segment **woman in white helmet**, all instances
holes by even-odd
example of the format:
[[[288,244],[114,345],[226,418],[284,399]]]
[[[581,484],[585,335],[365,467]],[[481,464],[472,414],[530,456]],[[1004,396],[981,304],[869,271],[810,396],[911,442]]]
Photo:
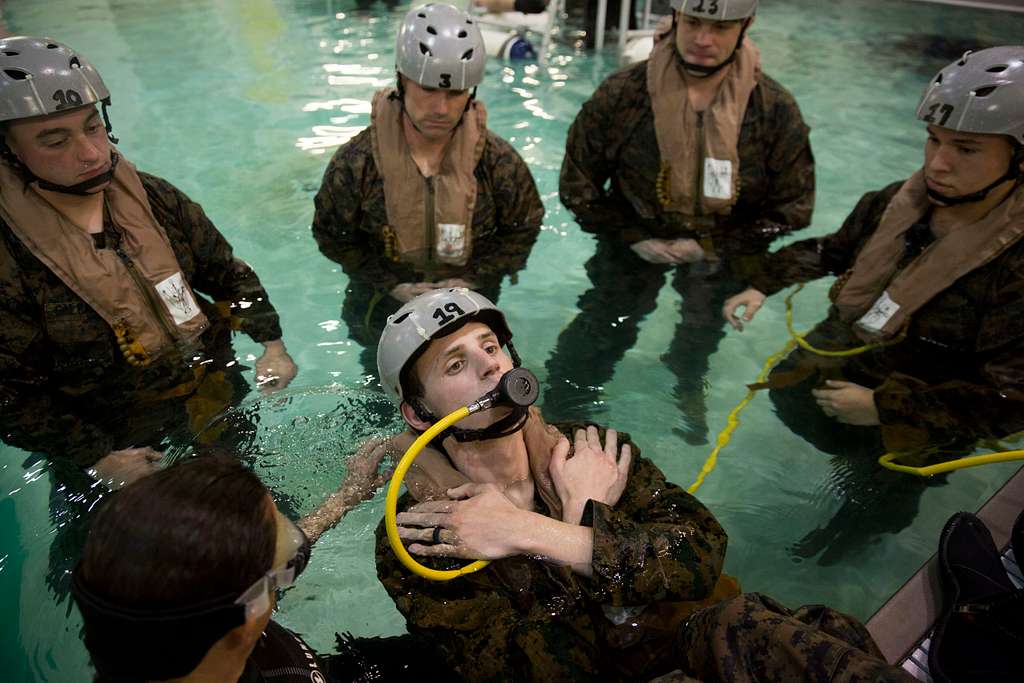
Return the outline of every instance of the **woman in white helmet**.
[[[672,397],[680,408],[679,433],[694,445],[707,443],[704,397],[708,359],[725,333],[718,311],[726,298],[741,290],[748,271],[776,238],[809,225],[814,201],[814,161],[806,127],[794,96],[762,70],[759,51],[747,35],[759,3],[754,0],[673,0],[673,27],[659,37],[649,59],[610,75],[582,107],[570,129],[559,180],[559,196],[585,232],[596,234],[596,251],[585,267],[592,287],[580,297],[578,315],[561,333],[548,364],[549,405],[554,415],[581,405],[600,405],[600,387],[608,383],[625,352],[635,343],[642,320],[654,310],[667,274],[683,302],[678,324],[663,361],[677,378]]]
[[[370,127],[337,150],[327,168],[317,198],[312,230],[322,253],[340,264],[349,280],[342,312],[351,336],[364,346],[363,363],[372,374],[373,350],[388,315],[414,296],[438,286],[469,286],[497,299],[501,280],[523,268],[538,233],[544,210],[530,172],[512,146],[486,128],[486,111],[474,94],[484,75],[486,52],[475,18],[450,5],[432,3],[411,9],[400,25],[396,47],[397,87],[382,90],[374,96]]]
[[[831,275],[839,277],[832,289],[830,314],[807,338],[815,347],[832,350],[878,344],[873,350],[847,358],[826,358],[799,349],[777,367],[768,383],[779,415],[792,429],[824,452],[851,455],[873,473],[875,458],[886,452],[941,449],[962,454],[980,440],[1024,430],[1024,189],[1021,182],[1024,159],[1024,46],[1005,46],[969,53],[939,71],[924,93],[916,114],[926,131],[923,167],[909,179],[864,195],[836,234],[795,243],[771,256],[764,274],[751,280],[752,287],[726,302],[723,313],[737,330],[752,319],[767,297],[790,285]],[[917,508],[897,512],[875,504],[892,490],[888,505],[911,498],[918,485],[897,474],[891,488],[881,487],[878,472],[870,485],[852,495],[848,505],[866,509],[888,530],[907,524]],[[816,553],[842,535],[877,531],[849,521],[829,525],[807,551]]]
[[[0,292],[0,426],[7,444],[71,461],[113,487],[153,471],[162,455],[154,449],[170,431],[188,425],[197,431],[242,391],[224,379],[234,362],[229,329],[240,329],[267,348],[256,364],[256,373],[284,388],[297,371],[282,342],[278,317],[253,269],[233,255],[232,248],[196,204],[164,179],[140,172],[114,148],[107,110],[111,96],[99,74],[80,53],[48,38],[13,37],[0,40]],[[204,292],[230,312],[230,326],[218,307],[199,295]]]

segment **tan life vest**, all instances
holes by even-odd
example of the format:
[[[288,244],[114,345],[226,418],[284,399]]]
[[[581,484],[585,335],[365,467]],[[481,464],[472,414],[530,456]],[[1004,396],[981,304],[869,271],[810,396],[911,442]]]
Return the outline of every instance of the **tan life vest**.
[[[111,220],[122,235],[118,249],[98,249],[87,230],[73,223],[58,210],[8,163],[0,163],[0,215],[21,242],[48,268],[110,325],[128,362],[134,365],[145,365],[172,350],[190,354],[196,340],[209,324],[181,270],[166,233],[154,217],[144,188],[134,166],[122,157],[107,188],[103,190],[105,207]]]
[[[424,272],[445,271],[445,267],[461,267],[467,264],[472,253],[472,223],[477,194],[477,184],[474,171],[486,144],[486,110],[481,102],[472,99],[446,148],[438,174],[425,180],[413,159],[404,131],[402,105],[392,94],[394,90],[385,89],[376,93],[373,100],[371,118],[371,136],[374,161],[383,179],[388,226],[384,229],[395,241],[395,253],[390,256]]]
[[[842,319],[853,324],[854,333],[866,341],[890,340],[902,331],[916,311],[963,276],[993,260],[1024,236],[1024,186],[1018,185],[1011,194],[985,216],[971,225],[962,225],[938,238],[900,272],[896,271],[905,251],[905,232],[924,216],[930,206],[923,172],[919,170],[904,183],[885,209],[877,229],[857,256],[848,278],[836,296],[835,303]]]
[[[745,38],[710,104],[700,117],[690,103],[687,93],[687,77],[678,57],[673,33],[657,39],[647,64],[647,85],[651,100],[655,131],[662,163],[659,179],[659,197],[665,209],[689,216],[726,215],[739,198],[740,162],[738,148],[741,125],[760,70],[759,51],[749,38]]]

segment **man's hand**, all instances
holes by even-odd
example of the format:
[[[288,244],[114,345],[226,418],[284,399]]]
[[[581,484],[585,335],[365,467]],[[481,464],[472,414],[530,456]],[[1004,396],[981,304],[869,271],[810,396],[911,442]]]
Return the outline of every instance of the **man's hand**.
[[[702,260],[705,254],[699,243],[692,239],[685,238],[672,240],[658,239],[652,238],[637,242],[631,245],[631,249],[641,258],[649,263],[677,265],[684,263],[693,263]]]
[[[722,313],[727,322],[735,329],[742,331],[744,322],[750,322],[762,306],[767,296],[755,288],[748,288],[742,292],[727,299],[723,306]],[[744,308],[743,316],[738,315],[738,308]]]
[[[269,394],[286,388],[297,374],[298,369],[295,363],[288,353],[282,340],[264,342],[265,352],[256,360],[255,369],[257,386],[263,394]]]
[[[157,471],[163,454],[148,447],[141,448],[130,448],[112,451],[95,463],[92,467],[87,469],[88,474],[113,490],[118,489]]]
[[[400,538],[419,542],[409,545],[409,552],[425,556],[440,556],[473,559],[495,560],[523,553],[523,542],[529,535],[533,513],[518,508],[496,484],[468,483],[446,491],[450,498],[420,503],[397,515],[398,530]],[[435,527],[437,530],[437,544],[425,545],[435,540]]]
[[[585,430],[581,429],[576,431],[574,442],[574,456],[567,459],[569,441],[563,437],[553,450],[549,468],[553,483],[563,505],[562,522],[579,525],[587,501],[591,500],[613,506],[617,503],[627,483],[632,451],[628,444],[623,445],[619,453],[617,446],[617,432],[611,429],[607,429],[604,447],[601,446],[597,428],[591,425]]]
[[[438,288],[439,284],[432,282],[419,282],[417,283],[401,283],[395,286],[390,292],[390,296],[399,301],[405,303],[424,293]]]
[[[835,380],[827,380],[825,389],[813,389],[812,393],[818,404],[826,415],[834,418],[841,423],[862,426],[876,426],[880,424],[877,408],[874,401],[874,390],[850,382]]]

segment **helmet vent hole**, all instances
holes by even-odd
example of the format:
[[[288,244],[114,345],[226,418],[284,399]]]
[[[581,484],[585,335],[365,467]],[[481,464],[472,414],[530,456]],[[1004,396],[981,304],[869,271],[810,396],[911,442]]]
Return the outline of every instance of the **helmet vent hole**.
[[[466,38],[468,34],[465,30],[460,30],[458,34],[458,38]]]
[[[422,54],[428,56],[432,56],[432,54],[430,50],[425,44],[421,43],[419,45],[421,53]]]
[[[408,312],[392,320],[390,324],[400,324],[406,320],[411,314],[411,312]]]
[[[471,48],[462,54],[461,59],[463,61],[471,61],[475,50]]]
[[[418,18],[427,19],[426,14],[421,12],[417,14]]]
[[[943,74],[939,73],[935,80],[935,85],[939,85],[942,83],[943,79]]]
[[[49,49],[58,49],[59,47],[60,46],[54,43],[48,43],[46,47]]]
[[[473,24],[473,20],[468,18],[466,20],[467,25],[471,25]]]
[[[1007,69],[1008,65],[1005,64],[1001,65],[996,65],[988,68],[985,72],[992,73],[1001,73]]]
[[[20,54],[18,51],[10,50],[4,50],[3,53],[6,56],[17,56]]]
[[[976,89],[974,92],[974,96],[980,98],[986,97],[996,90],[998,86],[992,85]]]
[[[73,68],[81,68],[81,65],[80,61],[77,56],[71,58],[69,62],[69,66]]]
[[[437,32],[436,29],[431,25],[426,26],[426,30],[429,34],[437,36]]]
[[[4,73],[9,77],[14,80],[26,80],[28,76],[28,72],[18,69],[9,68],[11,69],[3,69]]]

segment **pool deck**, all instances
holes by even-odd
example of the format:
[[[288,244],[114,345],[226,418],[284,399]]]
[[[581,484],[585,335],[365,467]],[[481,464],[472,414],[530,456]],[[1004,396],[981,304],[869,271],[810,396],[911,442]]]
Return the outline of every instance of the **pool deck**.
[[[923,567],[906,582],[867,622],[867,627],[889,663],[902,666],[921,680],[930,681],[926,670],[927,655],[921,660],[921,653],[926,653],[932,628],[942,609],[942,594],[937,557],[934,553]],[[1021,467],[989,500],[977,513],[992,533],[994,541],[1003,555],[1003,562],[1010,572],[1020,571],[1007,549],[1011,528],[1016,518],[1024,508],[1024,467]],[[925,665],[923,670],[918,666],[922,660]]]

